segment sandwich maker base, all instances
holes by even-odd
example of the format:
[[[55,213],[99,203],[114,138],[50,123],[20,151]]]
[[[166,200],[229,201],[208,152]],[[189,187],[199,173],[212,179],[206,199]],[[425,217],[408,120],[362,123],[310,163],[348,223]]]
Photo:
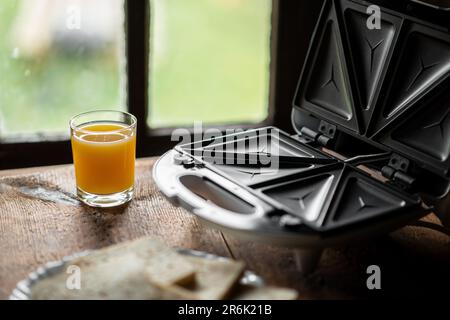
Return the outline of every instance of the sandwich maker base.
[[[433,211],[443,217],[449,213],[438,211],[442,203],[448,203],[450,186],[450,34],[447,8],[423,6],[422,1],[407,1],[405,6],[394,6],[385,1],[326,0],[322,9],[293,101],[292,122],[295,134],[291,135],[273,127],[269,127],[240,132],[180,145],[162,156],[154,166],[153,175],[159,188],[173,203],[183,206],[209,225],[239,236],[272,244],[299,248],[301,267],[306,272],[313,269],[323,248],[351,243],[392,231]],[[377,3],[381,9],[380,29],[367,28],[367,7]]]

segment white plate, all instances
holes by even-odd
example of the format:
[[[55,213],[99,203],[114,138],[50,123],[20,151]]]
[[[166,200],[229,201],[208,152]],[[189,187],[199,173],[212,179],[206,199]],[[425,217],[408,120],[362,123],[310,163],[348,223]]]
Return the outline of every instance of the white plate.
[[[19,282],[16,287],[12,292],[9,298],[11,300],[31,300],[31,287],[36,283],[55,274],[59,273],[64,270],[67,263],[76,258],[87,255],[90,251],[85,251],[64,258],[58,261],[49,262],[29,274],[27,278]],[[240,281],[241,284],[256,287],[260,287],[264,285],[263,279],[251,271],[245,271]],[[229,260],[226,258],[204,252],[187,249],[176,249],[180,254],[193,256],[210,260]]]

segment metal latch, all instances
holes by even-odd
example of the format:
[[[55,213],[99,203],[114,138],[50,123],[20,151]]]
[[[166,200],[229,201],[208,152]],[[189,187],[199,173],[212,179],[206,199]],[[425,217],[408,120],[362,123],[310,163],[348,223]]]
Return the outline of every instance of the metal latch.
[[[393,154],[391,157],[387,166],[382,167],[381,171],[383,176],[399,186],[403,189],[408,189],[412,187],[415,182],[415,178],[408,174],[410,167],[410,160],[407,159],[396,154]]]
[[[302,127],[301,131],[301,135],[307,138],[312,141],[312,142],[317,143],[323,146],[327,146],[329,142],[333,139],[336,133],[337,129],[335,125],[332,125],[324,121],[321,121],[319,125],[318,131],[316,131],[307,127]]]

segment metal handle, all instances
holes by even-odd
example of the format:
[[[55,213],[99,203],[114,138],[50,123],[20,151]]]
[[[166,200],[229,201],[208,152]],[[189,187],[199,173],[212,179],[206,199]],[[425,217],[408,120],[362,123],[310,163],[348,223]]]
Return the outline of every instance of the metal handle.
[[[186,168],[182,165],[174,165],[173,158],[176,153],[172,151],[167,154],[158,160],[153,169],[153,175],[156,183],[161,190],[172,202],[185,208],[192,212],[199,217],[209,222],[219,225],[234,229],[245,230],[260,230],[270,225],[267,216],[274,208],[240,186],[213,172],[204,168]],[[213,198],[218,195],[217,194],[200,191],[202,187],[194,184],[208,183],[210,188],[218,188],[219,200]],[[226,203],[228,195],[230,202],[234,199],[247,204],[240,206],[235,203]],[[251,208],[251,210],[230,210],[233,208],[245,208]]]

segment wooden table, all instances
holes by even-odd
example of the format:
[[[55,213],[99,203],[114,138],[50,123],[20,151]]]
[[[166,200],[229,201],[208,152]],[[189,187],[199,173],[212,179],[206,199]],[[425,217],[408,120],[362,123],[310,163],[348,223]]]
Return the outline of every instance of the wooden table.
[[[450,238],[439,232],[419,227],[406,227],[388,236],[384,236],[367,243],[356,243],[352,246],[325,250],[319,266],[314,273],[302,276],[297,267],[295,250],[273,247],[257,243],[245,242],[201,225],[191,214],[180,208],[173,207],[158,190],[152,179],[151,170],[155,159],[142,159],[137,162],[137,177],[135,198],[128,207],[121,209],[102,210],[89,208],[80,204],[74,195],[75,186],[72,166],[17,170],[0,172],[0,299],[6,299],[18,281],[45,262],[88,249],[93,249],[144,236],[151,236],[162,239],[169,245],[205,251],[245,261],[250,269],[264,277],[269,284],[292,287],[298,290],[301,298],[309,299],[322,298],[351,298],[387,296],[393,297],[408,296],[428,296],[450,289]],[[382,273],[382,291],[369,291],[366,286],[366,268],[373,264],[379,265]],[[437,223],[437,219],[431,215],[426,220]]]

